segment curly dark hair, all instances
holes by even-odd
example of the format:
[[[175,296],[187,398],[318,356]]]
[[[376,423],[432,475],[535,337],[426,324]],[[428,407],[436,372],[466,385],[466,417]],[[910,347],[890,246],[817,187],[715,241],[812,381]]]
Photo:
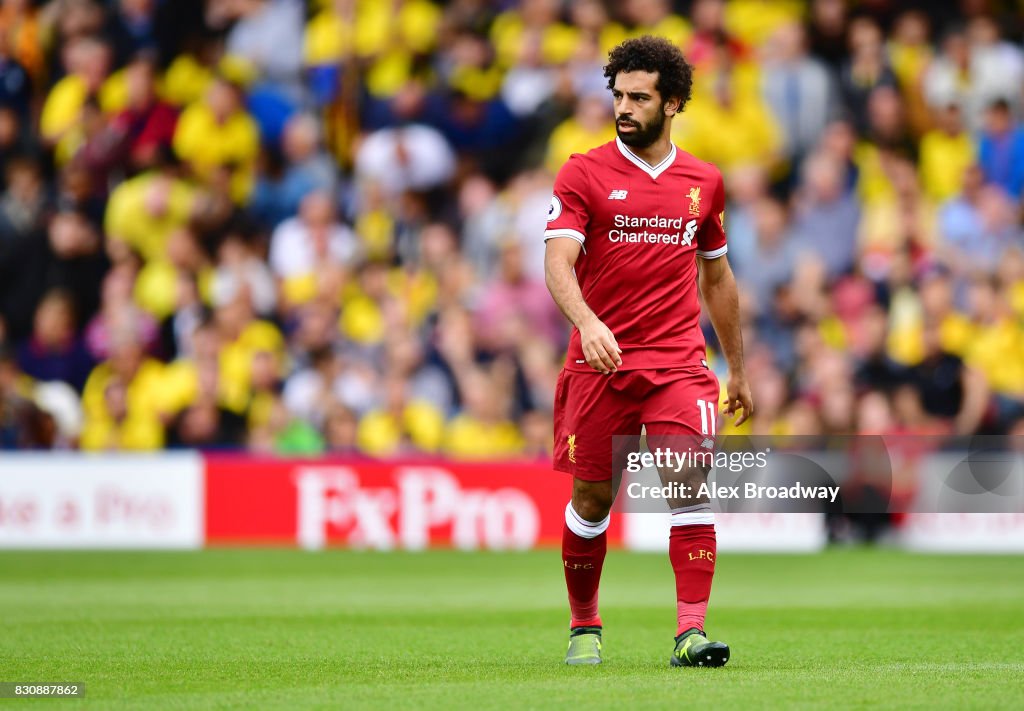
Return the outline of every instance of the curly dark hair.
[[[667,39],[649,35],[641,37],[627,40],[610,51],[608,64],[603,67],[604,76],[608,79],[608,88],[613,89],[616,76],[621,72],[645,71],[658,74],[656,87],[663,100],[677,98],[680,102],[680,113],[692,96],[693,68],[687,61],[678,47]]]

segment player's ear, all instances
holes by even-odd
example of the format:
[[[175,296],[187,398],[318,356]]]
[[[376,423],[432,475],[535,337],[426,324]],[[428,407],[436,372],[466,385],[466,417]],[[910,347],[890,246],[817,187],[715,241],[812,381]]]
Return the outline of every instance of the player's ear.
[[[679,112],[680,101],[677,99],[668,99],[664,103],[663,109],[666,116],[671,117]]]

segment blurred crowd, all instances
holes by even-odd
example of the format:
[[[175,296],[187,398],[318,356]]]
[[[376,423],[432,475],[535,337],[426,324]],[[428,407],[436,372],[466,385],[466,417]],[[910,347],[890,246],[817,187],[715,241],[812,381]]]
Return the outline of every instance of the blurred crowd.
[[[720,167],[726,179],[729,257],[740,283],[747,366],[759,411],[743,431],[767,434],[918,433],[1024,433],[1024,261],[1021,200],[1024,189],[1024,8],[1020,2],[844,0],[572,0],[0,0],[0,448],[161,449],[242,448],[261,453],[545,458],[551,448],[551,405],[569,329],[544,288],[542,234],[554,175],[567,157],[615,137],[603,66],[609,49],[628,37],[652,32],[676,41],[696,68],[693,100],[673,125],[678,146]],[[725,381],[712,328],[706,324],[710,361]]]

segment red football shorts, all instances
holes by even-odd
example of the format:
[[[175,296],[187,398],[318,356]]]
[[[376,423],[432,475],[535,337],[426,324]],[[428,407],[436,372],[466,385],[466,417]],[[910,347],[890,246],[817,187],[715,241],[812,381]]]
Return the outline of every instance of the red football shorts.
[[[621,437],[617,449],[621,450],[629,437],[636,445],[625,445],[633,449],[638,447],[642,427],[646,427],[649,446],[655,446],[657,436],[694,438],[697,442],[716,435],[720,388],[718,379],[710,369],[639,370],[620,371],[609,375],[593,372],[562,370],[557,381],[554,408],[554,468],[587,481],[611,480],[614,469],[624,467],[626,451],[613,452],[613,437]]]

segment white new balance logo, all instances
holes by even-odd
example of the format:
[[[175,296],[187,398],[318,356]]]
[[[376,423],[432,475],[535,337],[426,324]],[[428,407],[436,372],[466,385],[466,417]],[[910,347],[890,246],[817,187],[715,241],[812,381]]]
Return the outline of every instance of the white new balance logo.
[[[627,196],[628,192],[627,190],[612,190],[608,198],[610,200],[625,200]]]

